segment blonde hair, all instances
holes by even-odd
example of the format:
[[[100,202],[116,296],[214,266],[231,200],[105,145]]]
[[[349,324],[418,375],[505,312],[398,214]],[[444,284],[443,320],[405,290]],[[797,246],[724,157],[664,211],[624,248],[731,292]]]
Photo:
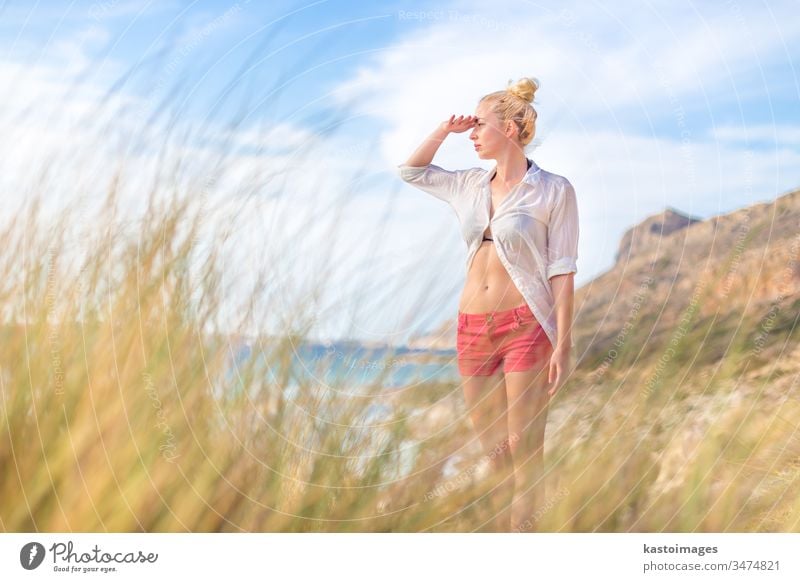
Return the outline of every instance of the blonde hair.
[[[539,89],[540,84],[537,78],[524,77],[515,83],[510,80],[506,89],[488,94],[481,98],[480,102],[488,101],[491,109],[502,123],[511,120],[517,127],[520,141],[523,146],[527,146],[533,139],[535,132],[535,124],[538,114],[531,104],[534,99],[535,92]]]

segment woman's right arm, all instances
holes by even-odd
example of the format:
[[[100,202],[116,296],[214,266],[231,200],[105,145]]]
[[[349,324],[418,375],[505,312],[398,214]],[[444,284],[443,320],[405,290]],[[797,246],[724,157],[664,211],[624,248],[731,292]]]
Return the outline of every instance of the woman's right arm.
[[[453,115],[428,136],[409,158],[405,164],[398,165],[400,176],[406,182],[444,201],[450,202],[459,190],[461,179],[467,170],[448,171],[431,163],[434,156],[440,146],[449,133],[461,133],[474,125],[476,119],[472,116],[461,116],[457,118]]]
[[[449,119],[440,124],[433,133],[428,136],[411,156],[407,161],[405,165],[412,167],[418,167],[425,166],[431,163],[435,154],[448,134],[453,133],[461,133],[472,127],[477,119],[473,116],[460,116],[457,118],[453,115]]]

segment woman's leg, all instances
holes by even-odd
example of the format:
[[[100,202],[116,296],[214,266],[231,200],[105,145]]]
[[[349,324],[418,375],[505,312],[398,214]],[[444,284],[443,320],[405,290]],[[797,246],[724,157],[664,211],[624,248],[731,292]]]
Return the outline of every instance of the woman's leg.
[[[510,526],[510,508],[514,485],[513,470],[508,443],[508,428],[506,389],[502,368],[491,376],[473,376],[463,377],[463,390],[469,415],[485,455],[489,456],[494,477],[491,481],[492,488],[485,505],[492,513],[494,520],[491,529],[495,531],[508,531]]]
[[[547,394],[547,377],[549,357],[553,350],[544,347],[541,352],[534,367],[524,371],[506,372],[505,376],[509,441],[513,463],[514,483],[514,497],[511,513],[511,531],[534,531],[535,527],[534,513],[544,504],[546,494],[544,472],[544,440],[549,398]]]

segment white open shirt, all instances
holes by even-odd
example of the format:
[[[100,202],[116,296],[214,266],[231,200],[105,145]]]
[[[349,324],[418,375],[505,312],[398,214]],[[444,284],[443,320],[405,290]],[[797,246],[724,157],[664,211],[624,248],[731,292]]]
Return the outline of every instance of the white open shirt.
[[[542,170],[531,159],[531,165],[521,182],[510,191],[495,209],[490,223],[491,188],[490,181],[496,171],[496,166],[488,171],[477,167],[460,170],[450,171],[433,164],[417,167],[399,164],[399,176],[406,182],[450,204],[459,220],[463,237],[468,246],[467,273],[483,238],[486,227],[490,226],[497,255],[554,347],[557,339],[557,322],[554,297],[549,279],[557,275],[577,272],[579,228],[577,201],[573,186],[565,177]],[[570,346],[576,345],[572,337]]]

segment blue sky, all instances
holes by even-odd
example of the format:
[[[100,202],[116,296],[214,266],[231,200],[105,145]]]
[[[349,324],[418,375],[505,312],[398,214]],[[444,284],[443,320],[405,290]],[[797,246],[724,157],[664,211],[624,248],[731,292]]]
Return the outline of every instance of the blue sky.
[[[6,130],[4,186],[16,191],[45,149],[82,153],[98,184],[111,165],[92,143],[104,137],[88,129],[111,86],[122,112],[113,118],[120,127],[141,130],[149,137],[131,163],[151,168],[164,133],[165,103],[177,105],[177,128],[210,128],[186,149],[201,170],[216,148],[230,148],[232,185],[255,168],[281,170],[283,189],[255,188],[246,211],[236,204],[241,238],[233,252],[266,255],[271,250],[293,258],[284,273],[286,288],[332,265],[341,268],[324,290],[340,319],[330,329],[368,339],[397,338],[453,316],[463,279],[466,250],[450,209],[398,180],[395,169],[439,122],[453,113],[471,114],[480,97],[522,76],[535,76],[543,83],[534,103],[540,116],[531,155],[543,168],[568,177],[577,189],[581,219],[578,286],[610,268],[621,236],[631,226],[668,205],[703,219],[775,197],[800,186],[800,123],[798,61],[800,29],[796,2],[410,2],[158,2],[106,0],[94,2],[6,2],[0,9],[0,77],[9,94],[0,122]],[[450,136],[433,161],[448,168],[492,165],[476,158],[463,134]],[[63,155],[62,178],[52,189],[53,200],[68,200],[77,160]],[[239,114],[232,143],[213,135]],[[287,251],[276,244],[290,233],[304,240]],[[239,195],[215,193],[228,203]]]

